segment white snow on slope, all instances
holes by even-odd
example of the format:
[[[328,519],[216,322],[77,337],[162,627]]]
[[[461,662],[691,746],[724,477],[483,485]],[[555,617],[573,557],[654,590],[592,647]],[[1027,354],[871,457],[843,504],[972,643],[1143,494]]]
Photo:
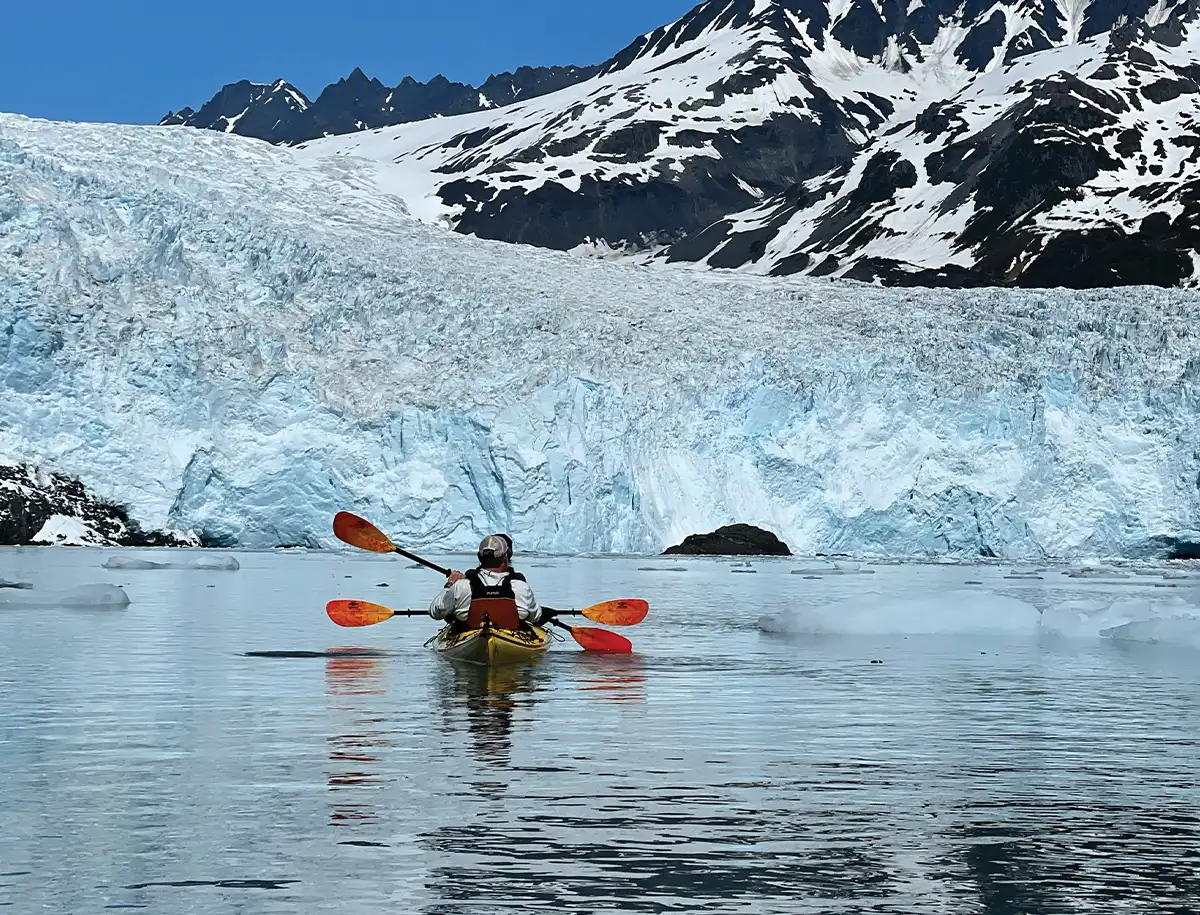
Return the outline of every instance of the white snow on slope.
[[[510,530],[523,549],[651,550],[733,520],[768,526],[799,552],[845,550],[905,554],[1104,555],[1145,553],[1151,537],[1177,535],[1199,540],[1200,343],[1195,294],[1179,291],[1049,292],[925,291],[651,270],[463,237],[415,223],[401,200],[380,193],[377,166],[357,160],[319,161],[250,140],[197,131],[51,123],[0,114],[0,450],[79,477],[149,527],[203,530],[251,545],[333,541],[329,521],[343,507],[368,515],[409,546],[473,547],[491,529]]]
[[[668,171],[681,172],[686,161],[720,158],[711,141],[697,145],[697,135],[717,135],[763,124],[780,115],[803,115],[820,121],[826,100],[814,98],[814,86],[838,101],[854,102],[846,110],[860,144],[871,138],[873,125],[861,109],[873,110],[881,98],[896,106],[897,113],[914,114],[931,100],[947,96],[966,84],[973,74],[955,57],[967,30],[951,24],[939,30],[933,42],[905,61],[906,70],[897,69],[898,57],[868,61],[845,48],[828,33],[817,43],[808,33],[809,22],[788,11],[790,28],[779,32],[764,3],[742,27],[709,27],[669,48],[647,48],[625,66],[555,92],[510,106],[324,138],[301,145],[302,157],[364,157],[378,162],[391,188],[409,197],[415,216],[430,222],[450,222],[462,213],[461,205],[446,206],[436,195],[442,185],[466,177],[530,192],[549,182],[577,192],[583,179],[644,181]],[[661,137],[646,157],[632,157],[596,150],[615,132],[640,125],[661,128]],[[735,88],[726,80],[751,66],[773,67],[775,71],[752,89]],[[487,140],[470,139],[486,130]]]
[[[36,544],[81,546],[98,545],[105,545],[110,542],[99,533],[89,527],[77,518],[61,515],[52,515],[30,541]]]
[[[807,184],[819,201],[799,209],[780,224],[778,197],[726,218],[730,237],[777,225],[755,260],[741,266],[747,272],[767,274],[799,251],[811,256],[809,270],[825,269],[825,258],[833,255],[840,265],[831,275],[847,275],[865,259],[891,259],[914,268],[974,267],[987,242],[965,243],[962,237],[969,221],[987,209],[957,181],[934,176],[928,164],[963,144],[1026,107],[1048,79],[1070,75],[1092,80],[1087,90],[1111,98],[1120,120],[1092,129],[1090,141],[1105,164],[1096,175],[1059,201],[1030,210],[1005,228],[1010,231],[1029,223],[1037,242],[1021,248],[1011,264],[1014,274],[1060,232],[1115,229],[1133,236],[1151,213],[1174,218],[1184,211],[1200,178],[1200,164],[1192,144],[1200,118],[1200,96],[1190,90],[1174,97],[1145,94],[1143,87],[1178,78],[1200,54],[1200,29],[1191,28],[1174,45],[1145,41],[1138,48],[1158,62],[1156,70],[1113,54],[1108,34],[1031,54],[978,76],[970,85],[951,98],[954,129],[930,131],[913,122],[890,129],[859,155],[835,192],[823,196],[815,191],[831,181],[827,174]],[[872,228],[865,242],[857,231],[845,229],[828,242],[827,226],[860,188],[867,169],[884,153],[912,166],[914,181],[857,218],[851,229]],[[703,262],[719,261],[720,245]],[[1092,79],[1102,67],[1112,72],[1102,79]],[[1084,7],[1072,0],[1073,16]],[[1096,106],[1085,94],[1081,104]]]

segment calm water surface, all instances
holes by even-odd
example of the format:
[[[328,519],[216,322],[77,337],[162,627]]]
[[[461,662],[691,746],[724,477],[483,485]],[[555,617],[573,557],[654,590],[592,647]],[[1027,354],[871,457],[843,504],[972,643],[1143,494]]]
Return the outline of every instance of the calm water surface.
[[[338,630],[322,613],[331,597],[363,597],[398,607],[425,605],[439,581],[397,559],[329,554],[239,554],[240,572],[102,570],[112,552],[44,549],[0,552],[0,578],[31,580],[40,593],[96,581],[123,585],[133,603],[123,611],[0,608],[0,910],[81,914],[128,908],[164,913],[592,912],[905,913],[1197,912],[1200,904],[1200,651],[1182,646],[1028,634],[803,636],[761,632],[758,617],[849,597],[869,603],[885,595],[935,599],[971,577],[991,589],[1056,601],[1060,580],[1013,582],[998,568],[872,566],[873,574],[804,578],[786,561],[760,561],[745,575],[723,560],[527,559],[523,567],[543,601],[566,607],[618,596],[646,596],[653,615],[630,634],[638,653],[624,658],[584,656],[568,641],[535,667],[490,673],[457,669],[422,648],[433,621],[401,618],[364,630]],[[1147,576],[1121,583],[1127,593],[1155,585]]]

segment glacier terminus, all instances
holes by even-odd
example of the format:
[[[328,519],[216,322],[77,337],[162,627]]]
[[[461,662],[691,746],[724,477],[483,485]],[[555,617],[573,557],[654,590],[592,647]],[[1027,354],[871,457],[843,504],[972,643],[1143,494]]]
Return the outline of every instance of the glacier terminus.
[[[417,220],[386,163],[182,128],[65,124],[0,114],[0,456],[75,476],[144,526],[246,547],[332,544],[328,518],[341,507],[359,510],[410,544],[461,549],[493,529],[512,531],[519,549],[574,552],[656,551],[692,533],[739,521],[776,531],[797,553],[838,552],[923,557],[1153,557],[1185,552],[1200,541],[1200,300],[1192,290],[1139,287],[1108,290],[901,289],[812,278],[775,278],[603,260],[464,236]]]

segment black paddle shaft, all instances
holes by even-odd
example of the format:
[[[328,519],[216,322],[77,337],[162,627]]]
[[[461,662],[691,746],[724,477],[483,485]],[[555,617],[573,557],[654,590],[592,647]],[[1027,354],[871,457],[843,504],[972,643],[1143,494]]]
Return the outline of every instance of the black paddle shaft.
[[[395,552],[423,566],[440,573],[446,577],[450,576],[451,570],[440,566],[421,557],[393,545],[393,548]]]

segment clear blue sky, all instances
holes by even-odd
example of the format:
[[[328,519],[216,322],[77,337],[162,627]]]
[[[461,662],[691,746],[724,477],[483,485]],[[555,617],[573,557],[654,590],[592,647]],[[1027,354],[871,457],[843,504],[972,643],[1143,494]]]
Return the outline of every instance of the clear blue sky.
[[[246,78],[259,83],[283,77],[311,96],[357,67],[391,85],[408,74],[424,81],[440,72],[452,79],[477,84],[489,75],[522,65],[587,64],[605,60],[640,34],[678,18],[699,0],[509,0],[354,0],[269,2],[242,0],[12,0],[0,13],[0,29],[6,34],[0,61],[0,110],[53,119],[153,123],[169,110],[202,104],[224,84]]]

